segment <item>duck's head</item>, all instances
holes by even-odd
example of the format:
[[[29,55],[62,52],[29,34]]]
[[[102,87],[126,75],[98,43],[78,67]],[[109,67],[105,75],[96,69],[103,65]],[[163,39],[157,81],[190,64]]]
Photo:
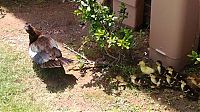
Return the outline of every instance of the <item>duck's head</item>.
[[[162,66],[162,62],[159,60],[157,60],[156,63],[157,66]]]
[[[174,69],[172,66],[168,66],[170,67],[167,67],[167,70],[171,72],[175,70]]]
[[[35,41],[36,41],[38,37],[42,34],[39,30],[37,30],[33,27],[30,25],[32,24],[26,23],[24,27],[24,28],[29,35],[30,43],[28,44],[30,44]]]
[[[150,74],[148,75],[152,78],[156,78],[156,76],[152,74]]]
[[[145,66],[145,62],[143,61],[141,61],[137,64],[140,66]]]
[[[30,34],[30,33],[34,32],[34,30],[32,26],[30,25],[32,24],[26,23],[25,22],[24,30],[25,28],[26,32]]]
[[[181,81],[180,80],[181,84],[186,85],[186,82],[182,80]]]
[[[137,77],[134,75],[132,75],[131,78],[135,80]]]

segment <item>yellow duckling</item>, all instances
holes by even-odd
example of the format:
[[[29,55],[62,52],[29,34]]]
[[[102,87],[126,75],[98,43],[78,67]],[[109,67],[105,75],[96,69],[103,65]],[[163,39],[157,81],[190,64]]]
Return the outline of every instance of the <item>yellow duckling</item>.
[[[141,70],[143,74],[149,74],[147,75],[152,74],[156,71],[152,68],[147,66],[146,66],[144,61],[140,61],[138,65],[139,65]]]

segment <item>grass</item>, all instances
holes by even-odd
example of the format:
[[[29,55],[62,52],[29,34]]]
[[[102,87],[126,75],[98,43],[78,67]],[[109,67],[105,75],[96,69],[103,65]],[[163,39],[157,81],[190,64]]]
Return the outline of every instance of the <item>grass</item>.
[[[28,77],[28,75],[33,75],[34,71],[32,70],[30,65],[30,61],[26,60],[25,56],[21,53],[13,50],[9,45],[4,44],[3,45],[1,41],[0,50],[0,111],[2,112],[6,112],[10,111],[15,112],[27,112],[44,111],[47,109],[39,104],[41,103],[39,103],[34,101],[32,98],[31,94],[26,93],[26,90],[30,87],[24,83],[23,79],[24,77]]]

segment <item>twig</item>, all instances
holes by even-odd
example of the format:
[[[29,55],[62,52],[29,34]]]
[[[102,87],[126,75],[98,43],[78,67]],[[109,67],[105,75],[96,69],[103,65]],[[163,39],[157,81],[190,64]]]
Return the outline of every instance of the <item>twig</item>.
[[[65,44],[63,42],[64,48],[65,48],[69,50],[79,56],[85,60],[90,64],[95,64],[95,62],[88,59],[83,55],[77,52],[73,49],[69,47]]]
[[[119,59],[115,57],[108,53],[108,52],[105,48],[106,55],[107,55],[112,58],[116,60],[117,60]]]

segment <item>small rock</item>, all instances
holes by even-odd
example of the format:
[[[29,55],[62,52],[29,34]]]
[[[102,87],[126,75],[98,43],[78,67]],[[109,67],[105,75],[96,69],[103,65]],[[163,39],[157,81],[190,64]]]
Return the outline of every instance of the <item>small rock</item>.
[[[180,95],[180,98],[184,98],[184,96],[182,95]]]

